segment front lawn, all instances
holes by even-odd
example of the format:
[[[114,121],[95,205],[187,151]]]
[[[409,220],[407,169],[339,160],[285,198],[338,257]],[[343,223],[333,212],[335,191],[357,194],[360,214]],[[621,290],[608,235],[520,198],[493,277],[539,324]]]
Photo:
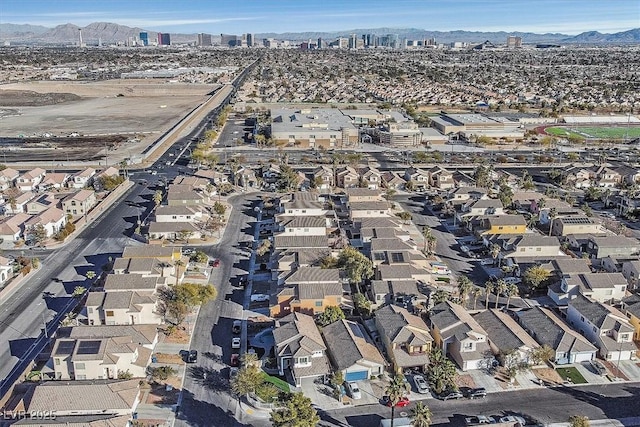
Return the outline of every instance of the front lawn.
[[[567,380],[574,384],[584,384],[588,382],[585,379],[575,367],[568,367],[564,368],[556,368],[557,372],[563,380]]]

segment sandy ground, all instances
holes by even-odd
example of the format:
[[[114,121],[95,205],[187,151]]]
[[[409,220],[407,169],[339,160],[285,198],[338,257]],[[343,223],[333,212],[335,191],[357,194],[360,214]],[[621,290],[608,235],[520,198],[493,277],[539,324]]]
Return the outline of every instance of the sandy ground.
[[[143,147],[155,140],[189,112],[208,98],[207,94],[214,90],[217,86],[200,84],[172,83],[165,80],[111,80],[99,82],[68,82],[44,81],[15,83],[0,86],[0,109],[10,113],[4,116],[0,113],[0,137],[36,136],[46,134],[66,137],[73,133],[89,136],[120,135],[135,136],[142,142],[137,147]],[[73,100],[52,105],[29,106],[38,104],[37,100],[38,94],[73,94],[79,96],[79,100]],[[90,151],[86,156],[97,155],[87,145],[78,148]],[[21,106],[20,91],[23,91],[24,101]],[[2,108],[3,97],[9,107]],[[29,158],[28,153],[24,153],[25,160]],[[40,95],[44,99],[50,99],[45,95]]]

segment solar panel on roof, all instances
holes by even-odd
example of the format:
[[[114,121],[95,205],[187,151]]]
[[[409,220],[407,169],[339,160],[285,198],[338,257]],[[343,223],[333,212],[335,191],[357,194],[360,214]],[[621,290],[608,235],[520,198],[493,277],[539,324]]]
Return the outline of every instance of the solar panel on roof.
[[[78,346],[78,348],[76,352],[76,354],[97,354],[99,351],[101,345],[101,341],[81,341]]]
[[[75,342],[73,341],[60,341],[58,344],[56,352],[57,355],[68,355],[72,354],[75,347]]]

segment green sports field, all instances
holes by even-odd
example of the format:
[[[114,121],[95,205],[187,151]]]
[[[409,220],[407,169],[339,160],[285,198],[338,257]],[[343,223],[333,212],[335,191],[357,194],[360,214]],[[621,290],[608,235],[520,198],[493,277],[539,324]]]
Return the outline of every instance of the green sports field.
[[[571,135],[576,135],[582,138],[593,139],[623,139],[626,137],[632,139],[640,137],[640,127],[628,127],[624,126],[616,127],[591,127],[578,126],[574,127],[551,127],[545,128],[545,132],[551,135],[561,137],[567,137]]]

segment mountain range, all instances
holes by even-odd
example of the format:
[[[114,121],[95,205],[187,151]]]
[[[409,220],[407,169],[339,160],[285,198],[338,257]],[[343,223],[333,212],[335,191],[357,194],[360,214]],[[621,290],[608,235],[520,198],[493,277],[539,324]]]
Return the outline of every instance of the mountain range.
[[[488,41],[503,45],[509,35],[520,36],[524,43],[590,44],[607,44],[640,43],[640,28],[610,34],[591,31],[572,36],[559,33],[502,32],[448,31],[431,31],[413,28],[378,28],[376,29],[358,29],[328,32],[270,33],[255,34],[255,39],[270,38],[289,40],[315,40],[319,38],[330,40],[339,37],[346,37],[352,34],[374,34],[378,35],[395,34],[400,38],[406,38],[412,40],[434,38],[440,43],[461,42],[481,42]],[[55,45],[74,44],[78,42],[80,29],[82,31],[83,41],[89,45],[96,45],[100,39],[104,45],[127,40],[131,37],[138,37],[140,32],[147,32],[150,40],[157,39],[157,32],[107,22],[94,22],[82,28],[73,24],[65,24],[50,28],[36,25],[0,23],[0,43],[7,42],[14,44],[48,44]],[[197,38],[197,34],[183,34],[171,33],[172,43],[185,43],[194,42]]]

